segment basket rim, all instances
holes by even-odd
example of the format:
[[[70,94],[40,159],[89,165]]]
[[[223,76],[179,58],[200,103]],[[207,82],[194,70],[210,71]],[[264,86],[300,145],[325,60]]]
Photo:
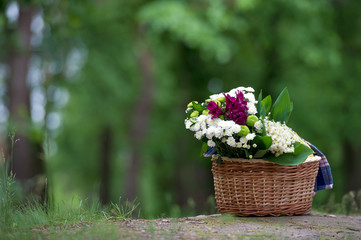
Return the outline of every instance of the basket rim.
[[[234,162],[251,163],[268,163],[278,165],[277,163],[276,163],[261,159],[250,159],[236,158],[232,158],[221,156],[221,157],[223,161]],[[319,161],[321,160],[321,157],[319,156],[311,155],[302,163],[300,164],[312,162]],[[216,155],[212,155],[212,160],[215,160],[218,156]]]

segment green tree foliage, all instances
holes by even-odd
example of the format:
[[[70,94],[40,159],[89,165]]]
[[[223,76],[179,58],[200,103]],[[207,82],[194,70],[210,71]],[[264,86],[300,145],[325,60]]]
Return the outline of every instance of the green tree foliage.
[[[361,72],[360,52],[361,44],[359,9],[361,5],[358,0],[338,1],[230,0],[160,1],[123,1],[109,0],[104,1],[36,1],[45,22],[42,43],[33,54],[42,58],[42,69],[48,80],[43,84],[47,94],[47,113],[56,113],[61,115],[61,127],[54,129],[44,126],[49,135],[48,143],[56,149],[52,151],[48,163],[52,171],[56,198],[60,200],[70,199],[75,192],[82,197],[97,198],[101,180],[102,142],[103,130],[109,128],[113,137],[110,146],[110,198],[113,202],[126,195],[127,181],[135,153],[137,159],[135,187],[144,217],[156,217],[163,214],[175,216],[209,210],[204,206],[213,191],[209,160],[199,157],[199,143],[184,128],[185,107],[190,101],[204,99],[213,92],[224,91],[241,85],[263,90],[263,96],[272,95],[274,99],[283,88],[287,86],[294,108],[289,124],[302,137],[311,142],[327,155],[334,173],[335,189],[315,195],[315,204],[325,203],[332,192],[339,202],[345,190],[361,188],[356,170],[360,168],[360,116],[361,106],[358,100]],[[65,106],[59,104],[59,90],[70,97]],[[3,33],[6,17],[3,11],[0,15],[0,32]],[[1,47],[9,40],[1,33],[0,40]],[[140,111],[142,105],[147,106],[145,111]],[[145,123],[145,130],[140,130]]]

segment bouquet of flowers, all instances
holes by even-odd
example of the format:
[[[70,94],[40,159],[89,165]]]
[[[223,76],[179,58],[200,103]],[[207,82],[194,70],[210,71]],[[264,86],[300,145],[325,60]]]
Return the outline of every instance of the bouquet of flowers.
[[[254,89],[250,87],[238,87],[228,92],[211,95],[209,98],[202,102],[193,101],[188,104],[186,111],[185,127],[193,132],[195,137],[203,142],[201,155],[208,151],[217,153],[221,162],[221,156],[230,158],[263,159],[283,165],[297,165],[305,161],[309,155],[314,153],[307,143],[294,131],[286,125],[293,109],[293,105],[290,99],[287,88],[284,89],[272,105],[271,95],[263,98],[261,90],[256,101],[254,93]]]

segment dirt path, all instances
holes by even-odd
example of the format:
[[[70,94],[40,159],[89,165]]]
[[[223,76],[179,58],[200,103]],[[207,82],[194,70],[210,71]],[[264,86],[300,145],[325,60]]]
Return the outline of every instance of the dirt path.
[[[136,220],[126,220],[116,223],[119,227],[119,234],[121,239],[295,239],[361,239],[361,216],[326,215],[312,214],[300,216],[268,217],[237,217],[217,214],[217,215],[191,217],[187,218],[176,219]]]

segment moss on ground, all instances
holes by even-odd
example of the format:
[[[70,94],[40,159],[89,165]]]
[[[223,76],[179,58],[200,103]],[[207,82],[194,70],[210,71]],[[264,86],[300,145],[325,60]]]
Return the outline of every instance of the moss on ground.
[[[228,215],[222,215],[200,216],[191,218],[143,220],[144,219],[127,219],[119,221],[83,222],[77,224],[69,225],[49,226],[45,225],[29,229],[25,228],[21,231],[8,233],[6,236],[0,234],[1,238],[10,239],[121,239],[291,239],[295,238],[300,239],[361,239],[361,217],[334,215],[310,215],[287,217],[240,217]]]

